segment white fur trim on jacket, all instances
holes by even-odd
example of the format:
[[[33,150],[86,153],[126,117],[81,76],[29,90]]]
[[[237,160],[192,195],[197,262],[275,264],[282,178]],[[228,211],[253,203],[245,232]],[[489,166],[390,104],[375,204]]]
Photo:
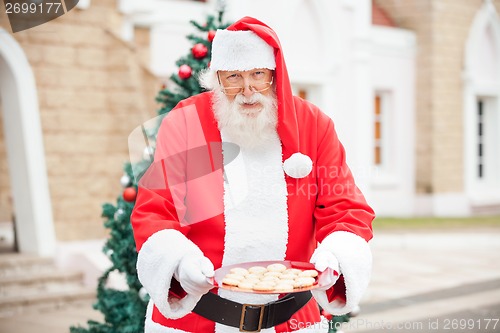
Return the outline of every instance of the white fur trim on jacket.
[[[152,300],[148,303],[147,311],[146,313],[145,328],[144,333],[190,333],[183,330],[172,328],[167,327],[153,321],[152,318],[153,308],[154,304]]]
[[[227,161],[227,152],[223,151],[225,170],[227,180],[224,184],[224,211],[225,227],[224,250],[222,265],[226,266],[249,261],[284,260],[287,248],[288,236],[287,188],[284,174],[281,168],[282,152],[281,143],[276,132],[264,145],[249,149],[242,147],[238,157],[231,161]],[[222,132],[223,142],[230,142]],[[239,295],[244,293],[235,293]]]
[[[217,30],[217,31],[212,43],[212,54],[210,66],[210,70],[217,71],[219,70],[230,71],[236,70],[243,71],[259,68],[265,68],[273,70],[276,68],[274,49],[252,31],[239,31]]]
[[[202,251],[192,242],[186,238],[183,234],[176,230],[170,229],[157,232],[148,238],[142,247],[138,254],[137,265],[137,271],[139,280],[149,294],[154,303],[163,316],[174,319],[182,317],[191,312],[201,297],[203,295],[187,295],[181,299],[170,297],[168,292],[170,288],[172,277],[180,261],[185,255],[192,254],[203,255]]]
[[[348,313],[358,305],[369,283],[371,274],[372,264],[372,258],[371,251],[366,241],[362,238],[350,232],[338,231],[327,236],[319,246],[326,250],[330,251],[335,255],[339,262],[340,270],[344,277],[346,292],[346,304],[340,304],[335,301],[329,304],[327,296],[325,291],[312,291],[313,295],[319,304],[328,312],[334,315],[342,315]]]
[[[240,155],[229,163],[227,154],[224,150],[224,162],[227,181],[224,184],[224,208],[225,228],[224,251],[222,265],[224,266],[251,261],[284,260],[287,248],[288,234],[287,189],[284,173],[281,167],[282,155],[281,143],[276,132],[264,145],[249,149],[241,146]],[[235,292],[219,288],[218,293],[221,297],[241,303],[262,304],[277,300],[277,295],[270,295]],[[216,333],[234,333],[239,332],[238,328],[231,327],[216,323]],[[275,332],[275,328],[263,329],[261,333],[270,333]],[[229,142],[223,132],[222,137],[224,142]]]

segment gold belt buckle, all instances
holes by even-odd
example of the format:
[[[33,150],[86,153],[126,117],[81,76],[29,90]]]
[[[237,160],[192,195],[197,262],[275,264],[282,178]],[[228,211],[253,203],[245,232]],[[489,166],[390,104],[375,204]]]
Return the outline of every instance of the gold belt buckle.
[[[240,320],[239,331],[242,332],[261,332],[265,304],[261,305],[249,304],[243,304]],[[258,307],[260,308],[260,312],[258,325],[257,330],[251,330],[253,331],[245,330],[244,330],[243,326],[245,321],[245,317],[247,309],[248,306],[253,307]]]

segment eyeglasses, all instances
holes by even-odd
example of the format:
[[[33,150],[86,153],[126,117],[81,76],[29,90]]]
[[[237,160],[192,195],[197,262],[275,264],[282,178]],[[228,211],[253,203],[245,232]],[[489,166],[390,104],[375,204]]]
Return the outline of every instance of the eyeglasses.
[[[261,82],[250,85],[248,87],[252,92],[256,93],[260,93],[270,89],[273,83],[273,79],[272,77],[270,82]],[[219,75],[218,77],[219,83],[221,87],[222,92],[227,96],[234,96],[244,92],[245,88],[245,86],[241,87],[225,87],[221,84]]]

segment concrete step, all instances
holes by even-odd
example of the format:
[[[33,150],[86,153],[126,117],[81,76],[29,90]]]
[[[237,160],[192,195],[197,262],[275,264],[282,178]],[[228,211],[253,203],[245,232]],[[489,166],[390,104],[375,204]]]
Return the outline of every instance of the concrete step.
[[[48,292],[54,290],[67,290],[78,289],[82,287],[83,273],[77,272],[65,272],[54,270],[50,272],[45,272],[26,275],[0,277],[0,297],[15,294],[33,295],[42,292]]]
[[[0,254],[0,277],[9,277],[27,275],[38,273],[51,272],[55,270],[54,263],[52,258],[34,256],[14,253],[7,254]]]
[[[42,311],[62,309],[70,306],[75,306],[81,303],[87,303],[96,299],[96,294],[95,290],[91,290],[81,287],[83,288],[72,290],[66,290],[43,292],[36,294],[25,295],[23,294],[2,296],[0,299],[0,317],[8,317],[24,313],[30,313]]]
[[[0,277],[0,286],[21,285],[28,285],[34,282],[41,283],[54,281],[55,282],[80,281],[83,277],[83,273],[79,272],[71,272],[55,271],[53,270],[49,272],[37,273],[34,275],[12,276],[6,276]]]
[[[0,258],[0,317],[6,317],[18,314],[42,311],[63,308],[70,305],[75,305],[84,301],[95,300],[96,294],[95,288],[90,289],[84,286],[83,279],[84,275],[80,272],[61,271],[56,266],[52,258],[43,258],[34,256],[18,254],[2,254]]]

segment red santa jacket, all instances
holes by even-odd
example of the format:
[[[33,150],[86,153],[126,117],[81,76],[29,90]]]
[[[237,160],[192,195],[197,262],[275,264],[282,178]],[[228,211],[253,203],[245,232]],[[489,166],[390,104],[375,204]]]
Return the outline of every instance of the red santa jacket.
[[[345,313],[358,303],[368,283],[372,260],[366,243],[372,236],[371,222],[374,214],[355,184],[346,162],[344,149],[337,137],[332,120],[311,103],[296,97],[291,101],[294,105],[298,125],[298,136],[301,152],[313,160],[313,170],[307,177],[297,179],[280,172],[268,179],[266,172],[251,171],[256,182],[261,178],[266,179],[251,191],[266,188],[273,189],[261,194],[270,202],[257,204],[262,212],[247,213],[230,210],[227,195],[229,189],[224,172],[231,165],[230,160],[234,158],[222,145],[221,135],[212,111],[212,93],[204,93],[182,101],[163,121],[158,134],[155,161],[140,181],[135,207],[131,218],[139,256],[138,263],[139,277],[152,299],[148,312],[146,332],[187,332],[217,332],[216,324],[191,312],[201,295],[179,295],[177,282],[173,277],[173,273],[183,255],[190,252],[201,253],[210,259],[216,269],[223,265],[254,260],[281,260],[308,261],[318,244],[329,237],[328,246],[340,262],[342,277],[330,290],[313,294],[323,307],[333,313]],[[276,327],[276,332],[300,331],[303,327],[296,323],[316,323],[320,321],[317,303],[313,299],[287,322]],[[275,155],[268,157],[247,157],[243,163],[263,163],[260,167],[273,164],[281,170],[280,162],[293,153],[278,142]],[[246,203],[250,211],[254,205]],[[253,216],[260,217],[251,221]],[[240,228],[243,234],[238,236]]]

